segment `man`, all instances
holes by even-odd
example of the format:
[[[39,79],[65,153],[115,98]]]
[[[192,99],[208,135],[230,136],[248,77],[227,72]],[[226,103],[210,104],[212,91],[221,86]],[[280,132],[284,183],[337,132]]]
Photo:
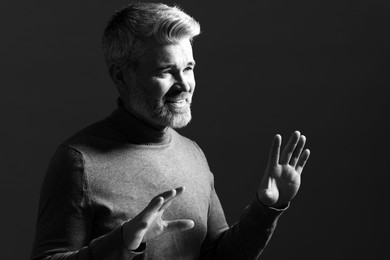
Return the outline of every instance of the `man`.
[[[296,130],[283,150],[280,154],[281,136],[275,136],[271,149],[268,166],[256,196],[246,209],[237,223],[228,228],[221,205],[214,189],[214,181],[203,153],[196,143],[178,134],[173,128],[183,127],[189,123],[191,116],[190,106],[195,87],[194,72],[195,63],[192,52],[191,42],[200,32],[199,24],[192,18],[177,8],[160,4],[139,3],[129,5],[116,13],[106,28],[103,39],[103,47],[110,75],[119,92],[118,107],[109,117],[79,132],[59,147],[51,162],[42,187],[35,242],[31,259],[256,259],[266,245],[272,234],[278,218],[298,191],[300,184],[300,175],[309,156],[309,151],[304,149],[305,137]]]

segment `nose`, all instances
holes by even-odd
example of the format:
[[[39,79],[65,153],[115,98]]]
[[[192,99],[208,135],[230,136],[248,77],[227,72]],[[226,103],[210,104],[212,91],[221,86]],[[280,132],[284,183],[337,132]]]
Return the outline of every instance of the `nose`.
[[[182,92],[190,92],[191,90],[191,85],[194,80],[189,77],[190,76],[183,74],[185,73],[179,72],[175,80],[175,86]]]

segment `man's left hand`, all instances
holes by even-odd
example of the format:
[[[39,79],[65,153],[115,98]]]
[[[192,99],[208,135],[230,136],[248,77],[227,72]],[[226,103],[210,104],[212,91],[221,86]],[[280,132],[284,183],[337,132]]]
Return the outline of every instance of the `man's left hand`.
[[[270,207],[279,208],[283,208],[294,198],[298,191],[301,183],[301,174],[310,154],[308,149],[303,150],[306,140],[305,136],[298,131],[295,131],[290,138],[282,153],[280,155],[280,150],[282,139],[280,135],[275,135],[272,145],[269,157],[268,165],[258,191],[258,197],[263,204]]]

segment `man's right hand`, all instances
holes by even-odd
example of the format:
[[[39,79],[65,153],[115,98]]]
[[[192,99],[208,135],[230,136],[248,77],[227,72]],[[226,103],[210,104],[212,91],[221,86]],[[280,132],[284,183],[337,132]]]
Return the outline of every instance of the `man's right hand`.
[[[155,238],[169,232],[189,230],[194,227],[194,222],[188,219],[184,219],[171,221],[165,221],[161,218],[164,212],[171,204],[174,200],[184,192],[184,187],[180,187],[175,189],[161,193],[152,199],[148,206],[139,214],[134,218],[128,221],[123,224],[123,239],[129,250],[134,250],[138,248],[142,242],[146,242],[151,239]]]

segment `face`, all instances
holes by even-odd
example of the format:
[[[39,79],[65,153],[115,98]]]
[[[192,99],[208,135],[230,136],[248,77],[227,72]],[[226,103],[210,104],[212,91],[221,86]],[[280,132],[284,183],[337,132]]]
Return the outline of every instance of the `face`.
[[[195,87],[194,70],[195,62],[193,58],[192,47],[189,39],[185,38],[174,44],[163,45],[153,42],[149,44],[145,54],[139,62],[135,72],[129,71],[127,75],[126,86],[128,90],[127,97],[122,97],[123,102],[128,110],[157,128],[164,128],[168,126],[178,128],[186,126],[191,121],[191,113],[190,106]]]

